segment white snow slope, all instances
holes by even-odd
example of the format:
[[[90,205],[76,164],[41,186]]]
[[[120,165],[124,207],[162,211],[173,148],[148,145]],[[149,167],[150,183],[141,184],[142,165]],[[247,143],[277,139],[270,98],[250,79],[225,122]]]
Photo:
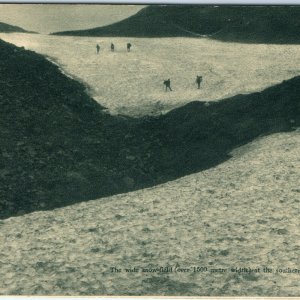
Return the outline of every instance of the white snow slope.
[[[258,45],[220,42],[204,38],[106,38],[84,37],[71,37],[24,34],[0,34],[0,38],[4,40],[48,56],[61,65],[64,71],[87,84],[90,88],[91,95],[101,104],[108,108],[111,113],[134,115],[155,114],[168,111],[193,100],[207,101],[220,99],[238,94],[255,92],[300,74],[300,45]],[[173,92],[164,92],[163,80],[170,78]],[[203,75],[202,89],[198,90],[195,83],[196,75]],[[133,45],[130,54],[126,50],[127,41]],[[115,45],[116,51],[112,53],[109,46],[112,41]],[[96,55],[96,46],[97,42],[101,47],[100,54]]]
[[[37,212],[1,221],[0,234],[0,294],[96,295],[203,295],[300,296],[300,235],[299,231],[300,173],[300,130],[289,133],[276,134],[256,140],[252,143],[235,150],[233,158],[214,168],[151,188],[83,203],[46,212]],[[173,267],[173,273],[142,272],[142,268],[156,267]],[[249,268],[260,270],[249,274],[232,272],[232,268]],[[205,273],[193,273],[193,266],[208,268]],[[126,273],[125,268],[138,267],[138,272]],[[111,272],[111,266],[123,269],[119,273]],[[272,269],[272,273],[263,273],[264,266]],[[190,270],[180,273],[178,267]],[[224,272],[211,272],[222,267]]]

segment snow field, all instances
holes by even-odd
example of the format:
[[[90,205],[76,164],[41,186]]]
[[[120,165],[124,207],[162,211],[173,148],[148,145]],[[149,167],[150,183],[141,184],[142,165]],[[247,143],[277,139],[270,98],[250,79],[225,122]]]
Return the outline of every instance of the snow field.
[[[75,78],[79,79],[89,86],[91,95],[101,104],[109,109],[112,114],[124,114],[136,116],[163,113],[194,100],[208,101],[220,99],[242,93],[252,93],[300,74],[300,45],[265,45],[226,43],[203,38],[120,38],[70,37],[29,34],[0,34],[0,38],[15,44],[48,56],[59,64],[65,71]],[[170,78],[173,92],[165,92],[163,80]],[[196,75],[203,75],[202,87],[199,91],[195,82]],[[132,43],[132,50],[129,54],[126,49],[127,42]],[[100,54],[96,55],[96,43],[101,46]],[[115,52],[110,51],[110,42],[115,44]]]
[[[86,202],[45,212],[37,212],[1,221],[0,242],[0,294],[101,295],[139,295],[182,295],[299,296],[299,274],[275,273],[277,268],[299,268],[298,252],[300,248],[299,229],[299,207],[300,130],[294,132],[276,134],[259,139],[234,151],[232,158],[219,166],[147,189]],[[155,268],[161,266],[179,266],[183,268],[201,267],[226,269],[226,273],[196,273],[192,272],[161,274],[140,272],[131,274],[125,273],[124,268]],[[275,271],[269,274],[261,273],[252,275],[232,273],[230,268],[248,268],[271,268]],[[112,273],[110,268],[114,266],[124,270],[120,273]]]

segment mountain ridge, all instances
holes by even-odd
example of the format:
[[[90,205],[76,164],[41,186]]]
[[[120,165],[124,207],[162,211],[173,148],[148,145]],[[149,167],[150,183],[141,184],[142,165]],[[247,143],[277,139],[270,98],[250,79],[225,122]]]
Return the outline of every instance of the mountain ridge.
[[[103,36],[107,37],[111,36],[130,37],[194,37],[205,36],[216,39],[229,42],[266,43],[285,43],[296,44],[300,43],[300,7],[284,6],[214,6],[192,5],[167,5],[163,6],[153,5],[142,9],[136,14],[128,18],[116,23],[102,27],[98,27],[90,29],[74,31],[56,32],[51,34],[58,35],[89,36]]]
[[[12,25],[6,23],[0,22],[0,32],[7,33],[13,32],[30,33],[35,33],[37,32],[29,31],[28,31],[20,27]]]

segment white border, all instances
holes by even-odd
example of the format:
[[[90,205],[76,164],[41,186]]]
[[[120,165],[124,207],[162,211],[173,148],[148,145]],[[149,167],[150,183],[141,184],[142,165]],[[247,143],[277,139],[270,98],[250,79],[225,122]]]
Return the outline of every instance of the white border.
[[[90,4],[135,4],[140,4],[144,5],[151,4],[193,4],[228,5],[300,5],[300,0],[290,0],[286,1],[282,0],[225,0],[60,0],[0,0],[0,3],[8,3],[12,4],[23,3],[54,3],[58,4],[67,3]]]

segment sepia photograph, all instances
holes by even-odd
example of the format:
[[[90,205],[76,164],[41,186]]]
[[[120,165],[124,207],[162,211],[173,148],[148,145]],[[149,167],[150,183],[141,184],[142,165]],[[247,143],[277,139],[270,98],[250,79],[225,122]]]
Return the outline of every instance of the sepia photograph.
[[[300,297],[300,5],[133,4],[41,3],[1,3],[0,8],[0,296],[91,296],[276,297]]]

